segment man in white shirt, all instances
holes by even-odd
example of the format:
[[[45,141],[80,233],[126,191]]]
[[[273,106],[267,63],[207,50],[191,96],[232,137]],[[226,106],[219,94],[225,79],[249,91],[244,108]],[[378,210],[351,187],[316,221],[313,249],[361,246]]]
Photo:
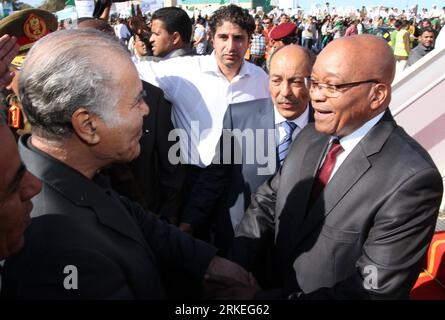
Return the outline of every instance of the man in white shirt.
[[[158,86],[164,91],[166,98],[173,104],[172,119],[176,128],[180,129],[178,136],[181,136],[180,147],[183,162],[203,168],[210,164],[215,154],[215,149],[221,135],[224,115],[229,104],[254,100],[268,97],[267,82],[267,76],[263,70],[252,64],[245,62],[244,58],[250,36],[255,28],[253,17],[246,10],[234,5],[229,5],[216,10],[209,22],[214,49],[213,54],[206,56],[191,56],[165,60],[157,63],[151,62],[141,62],[137,66],[141,79]],[[173,151],[171,161],[180,161],[175,156]]]
[[[391,99],[391,85],[395,72],[395,59],[389,46],[379,37],[368,35],[359,35],[334,40],[318,56],[311,74],[310,95],[314,110],[315,126],[310,124],[299,134],[279,172],[258,188],[235,234],[233,258],[255,273],[264,290],[257,293],[255,289],[239,288],[239,296],[263,298],[314,299],[407,299],[417,278],[433,234],[443,191],[442,178],[428,153],[395,122],[388,107]]]

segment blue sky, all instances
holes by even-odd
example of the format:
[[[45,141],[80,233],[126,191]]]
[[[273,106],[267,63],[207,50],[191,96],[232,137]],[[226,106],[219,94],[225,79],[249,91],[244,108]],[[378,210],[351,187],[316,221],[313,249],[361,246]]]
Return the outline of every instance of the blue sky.
[[[394,1],[382,0],[328,0],[331,6],[354,6],[358,8],[364,5],[379,5],[383,4],[387,6],[395,6],[404,9],[407,5],[411,7],[416,4],[419,4],[419,8],[427,7],[429,10],[434,3],[440,8],[445,6],[445,0],[398,0]],[[301,7],[305,8],[310,8],[310,3],[318,3],[323,4],[326,2],[325,0],[321,1],[299,0],[298,2]],[[34,6],[38,5],[44,1],[42,0],[22,0],[23,2],[28,3]]]

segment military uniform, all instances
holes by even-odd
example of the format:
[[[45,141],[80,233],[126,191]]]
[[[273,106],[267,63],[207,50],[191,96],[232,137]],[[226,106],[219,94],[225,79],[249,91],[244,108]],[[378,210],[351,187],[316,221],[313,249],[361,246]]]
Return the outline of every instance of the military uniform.
[[[4,92],[8,106],[8,124],[18,136],[30,132],[30,126],[22,109],[17,94],[17,90],[13,90],[18,78],[18,73],[25,59],[27,51],[31,48],[34,43],[49,33],[57,30],[58,25],[56,16],[47,11],[39,9],[26,9],[14,13],[0,21],[0,37],[6,34],[16,37],[20,48],[20,52],[12,62],[9,68],[16,73],[16,74],[9,87],[10,89]]]

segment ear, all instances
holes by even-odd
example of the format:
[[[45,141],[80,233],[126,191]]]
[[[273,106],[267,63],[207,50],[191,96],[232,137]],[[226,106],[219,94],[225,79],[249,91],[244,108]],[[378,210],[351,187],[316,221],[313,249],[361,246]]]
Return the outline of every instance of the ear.
[[[100,142],[100,137],[97,131],[97,125],[99,120],[98,116],[92,113],[84,108],[78,108],[73,114],[71,118],[71,122],[75,133],[83,142],[90,145],[94,145]]]
[[[370,103],[370,107],[372,110],[376,110],[381,109],[382,105],[386,105],[386,103],[389,97],[390,93],[390,89],[388,85],[384,83],[379,83],[374,86],[374,90],[371,91],[370,98],[371,99]]]
[[[173,39],[172,43],[174,44],[172,45],[176,45],[175,46],[179,44],[182,40],[180,35],[179,32],[175,31],[172,35]]]

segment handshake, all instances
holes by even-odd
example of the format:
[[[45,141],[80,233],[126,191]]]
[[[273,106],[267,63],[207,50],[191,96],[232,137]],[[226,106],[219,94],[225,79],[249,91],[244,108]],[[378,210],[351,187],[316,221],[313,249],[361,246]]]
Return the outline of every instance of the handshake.
[[[253,299],[256,293],[261,289],[253,275],[239,265],[221,257],[215,256],[211,261],[206,271],[203,282],[204,295],[204,299],[237,299],[244,300]]]

